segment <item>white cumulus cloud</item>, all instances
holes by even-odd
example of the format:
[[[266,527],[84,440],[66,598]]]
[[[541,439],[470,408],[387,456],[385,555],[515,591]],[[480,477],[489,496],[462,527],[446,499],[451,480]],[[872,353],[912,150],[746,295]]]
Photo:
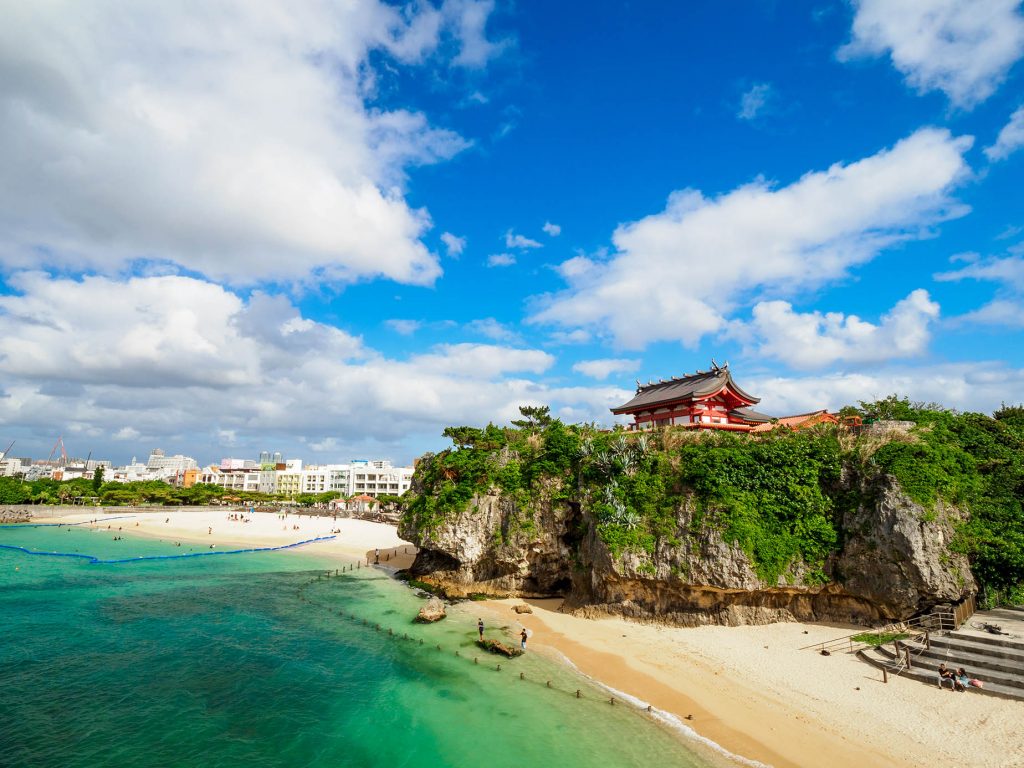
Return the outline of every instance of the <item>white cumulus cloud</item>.
[[[756,83],[741,96],[739,109],[736,116],[743,120],[752,120],[762,113],[773,95],[773,87],[767,83]]]
[[[403,65],[418,65],[454,46],[457,64],[480,65],[495,52],[482,37],[491,2],[448,1],[440,9],[426,2],[400,8],[375,0],[340,3],[304,0],[284,6],[216,0],[187,6],[175,3],[124,4],[110,0],[55,2],[8,4],[0,32],[0,263],[10,268],[46,266],[113,272],[138,259],[169,263],[230,284],[254,284],[264,280],[300,281],[315,273],[318,280],[339,283],[378,276],[413,284],[431,284],[440,273],[437,257],[419,239],[431,225],[428,212],[408,205],[401,190],[407,166],[443,161],[468,145],[457,133],[432,126],[418,111],[369,109],[365,98],[375,82],[369,54],[379,50]]]
[[[603,380],[615,373],[629,373],[635,371],[639,368],[641,361],[637,359],[611,358],[579,361],[572,366],[573,371],[594,379]]]
[[[455,344],[438,346],[402,359],[384,356],[344,330],[306,318],[286,297],[257,293],[246,300],[218,285],[190,277],[166,276],[117,280],[105,277],[53,278],[33,272],[15,276],[12,294],[0,298],[0,419],[9,435],[29,450],[37,434],[51,434],[58,422],[71,451],[144,451],[158,445],[194,453],[206,461],[216,449],[251,455],[268,447],[294,452],[335,437],[340,460],[369,453],[410,460],[420,451],[441,446],[440,433],[448,424],[478,424],[517,418],[519,404],[550,404],[555,410],[585,414],[584,418],[611,421],[607,409],[629,395],[616,387],[552,387],[539,378],[554,365],[554,356],[541,350],[498,344]],[[144,437],[146,445],[126,445],[138,436]]]
[[[444,232],[440,237],[446,248],[447,255],[452,258],[456,258],[462,254],[466,246],[467,242],[466,238],[457,236],[449,232]]]
[[[875,324],[840,312],[795,312],[788,302],[778,300],[758,303],[754,308],[750,329],[758,340],[756,354],[778,359],[795,368],[808,369],[830,366],[836,363],[871,363],[920,355],[925,352],[931,335],[930,326],[939,317],[939,305],[931,300],[926,290],[918,289],[899,302]]]
[[[936,274],[934,278],[941,282],[954,282],[969,279],[1002,283],[1013,290],[1024,293],[1024,255],[1010,255],[1002,257],[994,257],[976,260],[958,269]],[[1010,252],[1024,249],[1017,247]]]
[[[386,325],[398,334],[406,336],[413,334],[422,327],[423,323],[419,320],[394,318],[386,321]]]
[[[1024,105],[1013,112],[1007,124],[1001,129],[996,141],[992,146],[986,147],[984,151],[989,160],[996,161],[1005,159],[1018,149],[1024,145]]]
[[[514,344],[522,344],[523,340],[520,334],[516,331],[492,317],[477,319],[467,323],[466,329],[473,333],[476,333],[496,341]]]
[[[561,233],[561,226],[550,222],[545,222],[541,230],[552,237],[558,237]]]
[[[910,86],[921,92],[942,90],[957,107],[970,108],[987,99],[1003,81],[1009,69],[1024,53],[1024,19],[1019,12],[1020,0],[852,0],[855,12],[850,42],[837,51],[841,60],[888,54],[894,67],[903,74]]]
[[[1018,300],[1002,299],[994,299],[978,308],[952,319],[956,325],[978,325],[1017,329],[1024,328],[1024,302]]]
[[[1014,402],[1012,393],[1024,392],[1024,370],[996,362],[981,361],[970,363],[953,363],[908,367],[885,367],[869,372],[842,371],[823,375],[741,377],[737,380],[744,389],[761,398],[757,409],[773,416],[801,413],[821,408],[836,410],[845,405],[855,405],[860,401],[873,401],[894,394],[908,397],[913,401],[934,402],[963,411],[993,412],[1004,402]]]
[[[562,264],[559,272],[570,285],[566,291],[537,299],[530,321],[609,332],[618,346],[638,349],[657,341],[678,341],[692,346],[704,335],[723,330],[737,307],[769,298],[766,294],[792,295],[846,275],[851,267],[868,261],[895,243],[927,236],[932,225],[967,211],[950,196],[954,187],[970,175],[963,156],[973,139],[954,136],[944,129],[925,128],[872,157],[810,173],[782,188],[760,179],[713,199],[691,189],[673,193],[664,211],[618,227],[612,238],[616,250],[604,260],[576,257]]]
[[[516,257],[513,255],[508,253],[490,254],[487,259],[487,267],[506,267],[516,264]]]
[[[505,233],[504,240],[506,248],[522,249],[520,250],[539,248],[543,247],[541,243],[520,234],[516,234],[511,229]]]

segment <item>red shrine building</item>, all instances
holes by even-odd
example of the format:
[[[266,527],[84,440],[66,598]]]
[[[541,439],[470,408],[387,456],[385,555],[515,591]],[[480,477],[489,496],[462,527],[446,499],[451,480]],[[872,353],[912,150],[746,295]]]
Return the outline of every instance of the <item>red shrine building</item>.
[[[643,385],[638,381],[636,395],[628,402],[610,411],[617,415],[631,415],[635,421],[629,428],[633,430],[667,426],[678,426],[699,429],[719,429],[748,432],[754,427],[771,422],[772,418],[751,409],[760,399],[747,394],[734,382],[727,363],[721,366],[712,362],[711,370]]]

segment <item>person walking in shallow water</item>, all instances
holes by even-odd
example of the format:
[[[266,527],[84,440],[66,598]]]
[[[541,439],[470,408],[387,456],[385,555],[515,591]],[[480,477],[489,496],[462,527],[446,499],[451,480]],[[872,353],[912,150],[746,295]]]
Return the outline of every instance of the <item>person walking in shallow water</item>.
[[[484,623],[482,619],[483,618],[479,618],[477,627],[480,641],[484,640]]]
[[[521,630],[521,648],[524,652],[526,650],[527,640],[529,636],[527,631],[525,627]]]

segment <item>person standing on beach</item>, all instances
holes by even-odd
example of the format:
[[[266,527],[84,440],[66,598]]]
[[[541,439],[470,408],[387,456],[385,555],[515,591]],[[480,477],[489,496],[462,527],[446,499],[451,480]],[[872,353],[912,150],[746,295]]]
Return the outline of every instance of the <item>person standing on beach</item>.
[[[479,618],[477,627],[480,641],[484,640],[484,623],[482,618]]]
[[[521,650],[525,651],[527,645],[528,633],[525,627],[521,630]]]

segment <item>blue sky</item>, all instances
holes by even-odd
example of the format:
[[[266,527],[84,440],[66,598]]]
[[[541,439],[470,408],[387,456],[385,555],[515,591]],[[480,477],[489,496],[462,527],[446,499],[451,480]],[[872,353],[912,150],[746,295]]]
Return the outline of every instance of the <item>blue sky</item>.
[[[207,460],[274,449],[315,462],[381,455],[403,462],[444,445],[439,432],[448,423],[506,422],[522,403],[549,404],[562,418],[612,424],[608,408],[629,398],[636,379],[666,378],[729,359],[735,378],[775,416],[898,393],[964,410],[987,410],[1024,399],[1024,212],[1019,191],[1024,174],[1024,14],[1016,1],[507,4],[482,1],[233,3],[224,0],[188,10],[107,2],[14,6],[0,35],[0,439],[17,440],[16,455],[45,455],[61,433],[71,452],[125,459],[157,447]]]

